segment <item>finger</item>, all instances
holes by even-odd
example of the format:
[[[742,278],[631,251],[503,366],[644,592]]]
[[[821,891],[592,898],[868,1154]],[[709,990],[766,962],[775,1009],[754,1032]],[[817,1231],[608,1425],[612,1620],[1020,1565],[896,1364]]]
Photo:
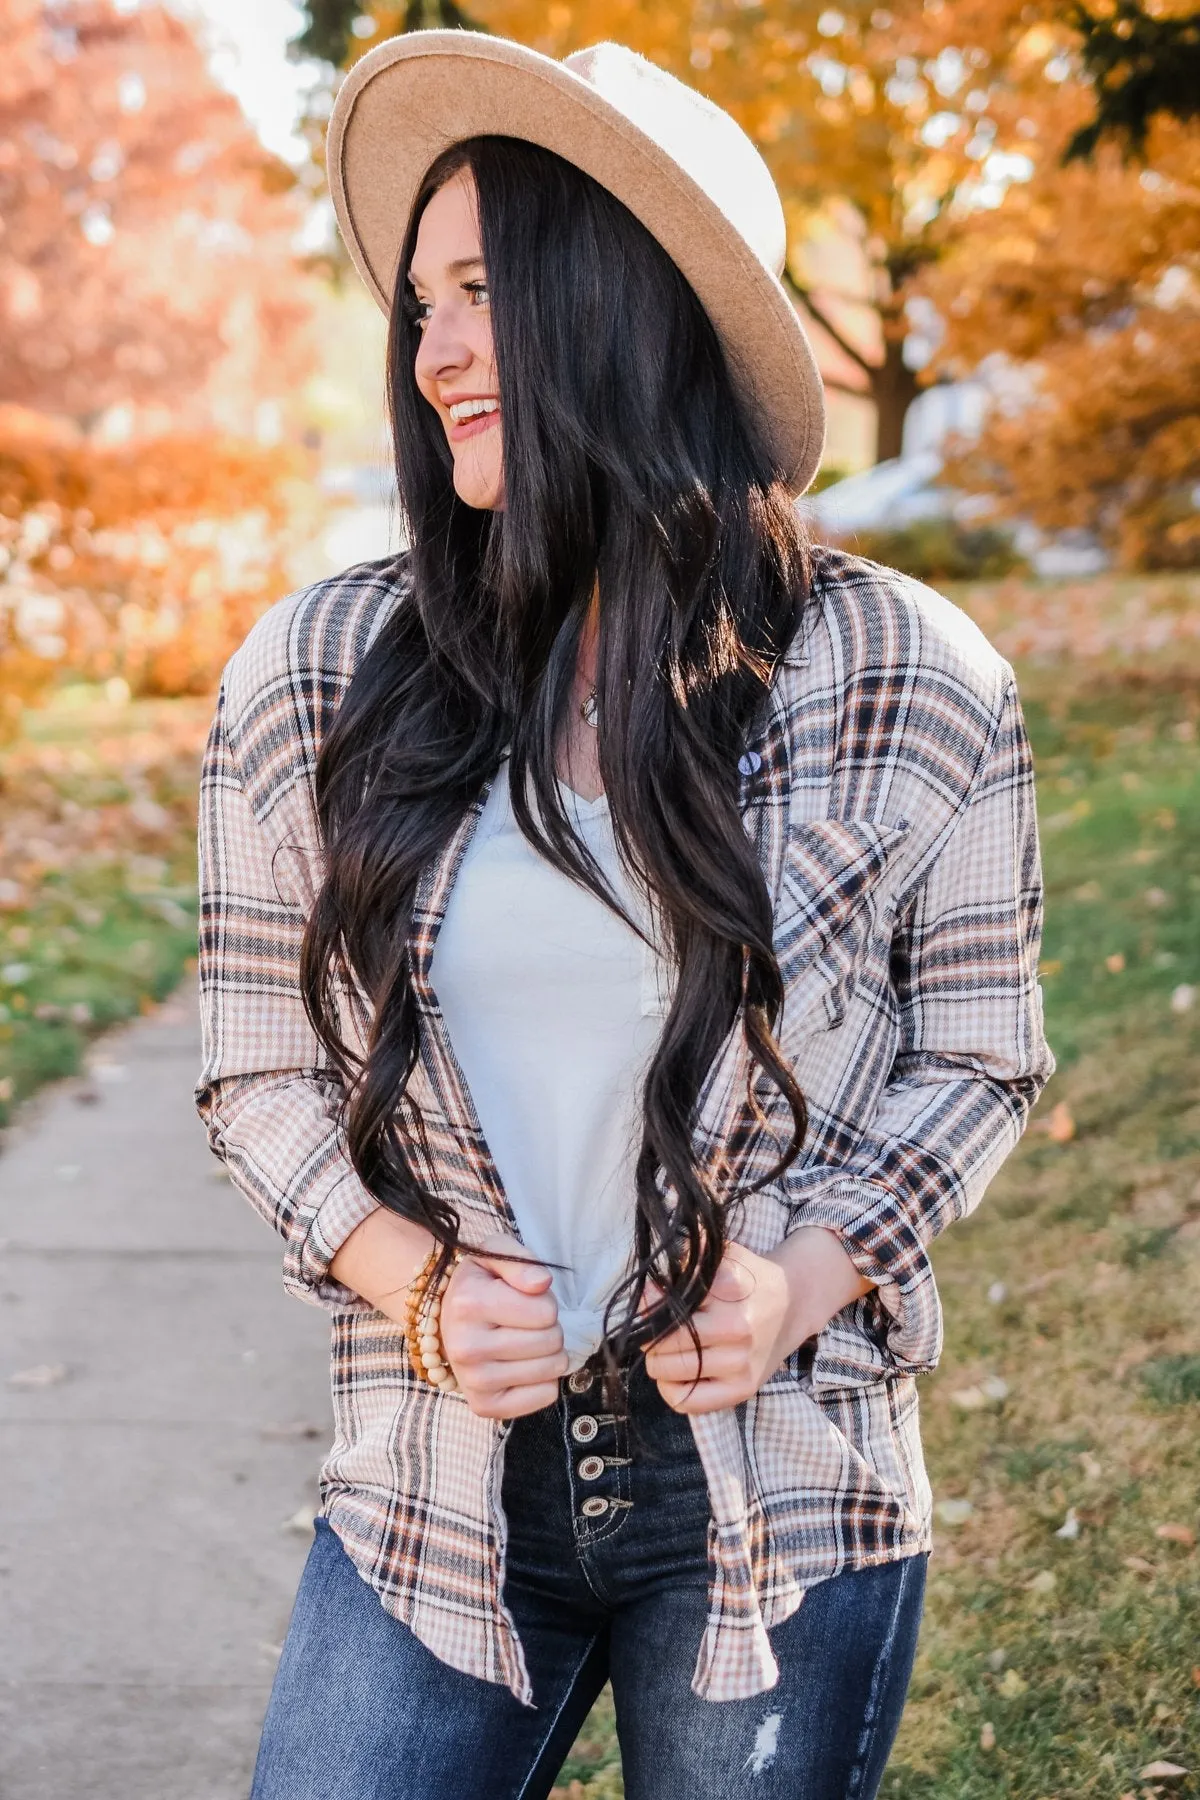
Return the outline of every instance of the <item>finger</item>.
[[[734,1406],[749,1398],[754,1389],[745,1384],[723,1380],[702,1380],[698,1383],[684,1382],[661,1382],[657,1384],[665,1403],[677,1412],[690,1415],[714,1411]]]
[[[532,1330],[553,1326],[558,1320],[557,1303],[552,1293],[525,1294],[501,1280],[497,1280],[487,1269],[473,1267],[461,1284],[449,1290],[443,1305],[443,1316],[482,1324]]]
[[[701,1346],[705,1348],[726,1344],[747,1343],[752,1335],[749,1323],[740,1314],[723,1307],[718,1313],[696,1312],[689,1323],[694,1327]],[[654,1349],[673,1353],[681,1349],[694,1350],[694,1342],[687,1326],[673,1327],[650,1341]]]
[[[750,1298],[755,1291],[755,1279],[752,1271],[732,1254],[727,1253],[718,1268],[705,1303],[713,1299],[723,1302],[741,1302]]]
[[[569,1359],[565,1350],[548,1356],[475,1366],[470,1369],[470,1381],[473,1392],[495,1395],[511,1388],[558,1381],[566,1372]]]
[[[458,1362],[477,1363],[528,1361],[557,1356],[563,1349],[564,1340],[561,1326],[556,1323],[547,1328],[531,1330],[478,1324],[458,1327],[453,1333],[452,1342],[446,1346]]]
[[[687,1382],[699,1375],[701,1379],[733,1379],[750,1374],[749,1361],[744,1351],[731,1346],[721,1346],[705,1351],[701,1365],[693,1351],[662,1355],[656,1350],[648,1351],[645,1359],[647,1371],[655,1381]]]
[[[482,1417],[506,1419],[522,1416],[556,1404],[558,1396],[558,1383],[554,1382],[504,1389],[498,1395],[464,1393],[471,1411]]]

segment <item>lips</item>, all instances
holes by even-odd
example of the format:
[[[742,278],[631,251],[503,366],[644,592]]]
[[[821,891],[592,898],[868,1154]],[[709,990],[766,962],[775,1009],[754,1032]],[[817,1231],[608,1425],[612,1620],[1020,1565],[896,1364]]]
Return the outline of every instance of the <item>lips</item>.
[[[448,435],[453,443],[481,434],[499,421],[501,414],[498,407],[494,412],[476,415],[458,422],[450,421]]]

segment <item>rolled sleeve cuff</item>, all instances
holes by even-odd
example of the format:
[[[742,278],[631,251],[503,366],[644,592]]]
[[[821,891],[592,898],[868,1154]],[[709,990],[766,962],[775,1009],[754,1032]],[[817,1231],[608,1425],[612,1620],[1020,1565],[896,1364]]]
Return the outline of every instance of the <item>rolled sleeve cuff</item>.
[[[891,1193],[874,1183],[849,1177],[792,1202],[786,1231],[815,1226],[833,1231],[860,1273],[873,1284],[873,1292],[837,1314],[818,1335],[813,1370],[815,1385],[836,1386],[891,1374],[920,1374],[935,1369],[942,1349],[942,1314],[931,1262],[924,1242]]]
[[[349,1236],[380,1204],[357,1179],[343,1178],[328,1192],[316,1208],[297,1217],[297,1230],[290,1236],[284,1259],[284,1287],[297,1297],[334,1311],[373,1311],[370,1302],[329,1275],[329,1265]]]

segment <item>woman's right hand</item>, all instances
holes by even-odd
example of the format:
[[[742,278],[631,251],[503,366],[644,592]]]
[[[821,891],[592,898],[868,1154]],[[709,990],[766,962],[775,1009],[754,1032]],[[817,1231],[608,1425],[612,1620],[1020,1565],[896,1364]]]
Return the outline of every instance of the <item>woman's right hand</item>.
[[[507,1419],[534,1412],[556,1402],[559,1380],[569,1366],[548,1268],[531,1258],[527,1249],[507,1233],[497,1232],[471,1248],[455,1268],[442,1297],[440,1321],[442,1341],[453,1372],[471,1410],[480,1416]],[[523,1258],[519,1262],[488,1257],[489,1250],[501,1250]]]

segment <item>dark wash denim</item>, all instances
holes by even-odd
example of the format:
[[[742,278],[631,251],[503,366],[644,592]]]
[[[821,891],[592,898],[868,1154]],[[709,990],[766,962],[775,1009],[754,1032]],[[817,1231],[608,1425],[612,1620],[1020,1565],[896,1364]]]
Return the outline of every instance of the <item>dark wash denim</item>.
[[[666,1406],[639,1359],[627,1370],[615,1412],[602,1411],[601,1385],[588,1368],[561,1382],[558,1404],[514,1421],[507,1434],[502,1499],[510,1530],[504,1592],[525,1648],[536,1704],[526,1708],[507,1689],[444,1665],[383,1608],[322,1517],[303,1573],[265,1721],[250,1800],[545,1800],[605,1679],[612,1683],[627,1800],[873,1800],[900,1720],[916,1647],[927,1560],[924,1555],[839,1574],[810,1588],[797,1612],[769,1633],[781,1676],[775,1688],[744,1701],[700,1701],[689,1686],[707,1615],[708,1490],[688,1420]]]

